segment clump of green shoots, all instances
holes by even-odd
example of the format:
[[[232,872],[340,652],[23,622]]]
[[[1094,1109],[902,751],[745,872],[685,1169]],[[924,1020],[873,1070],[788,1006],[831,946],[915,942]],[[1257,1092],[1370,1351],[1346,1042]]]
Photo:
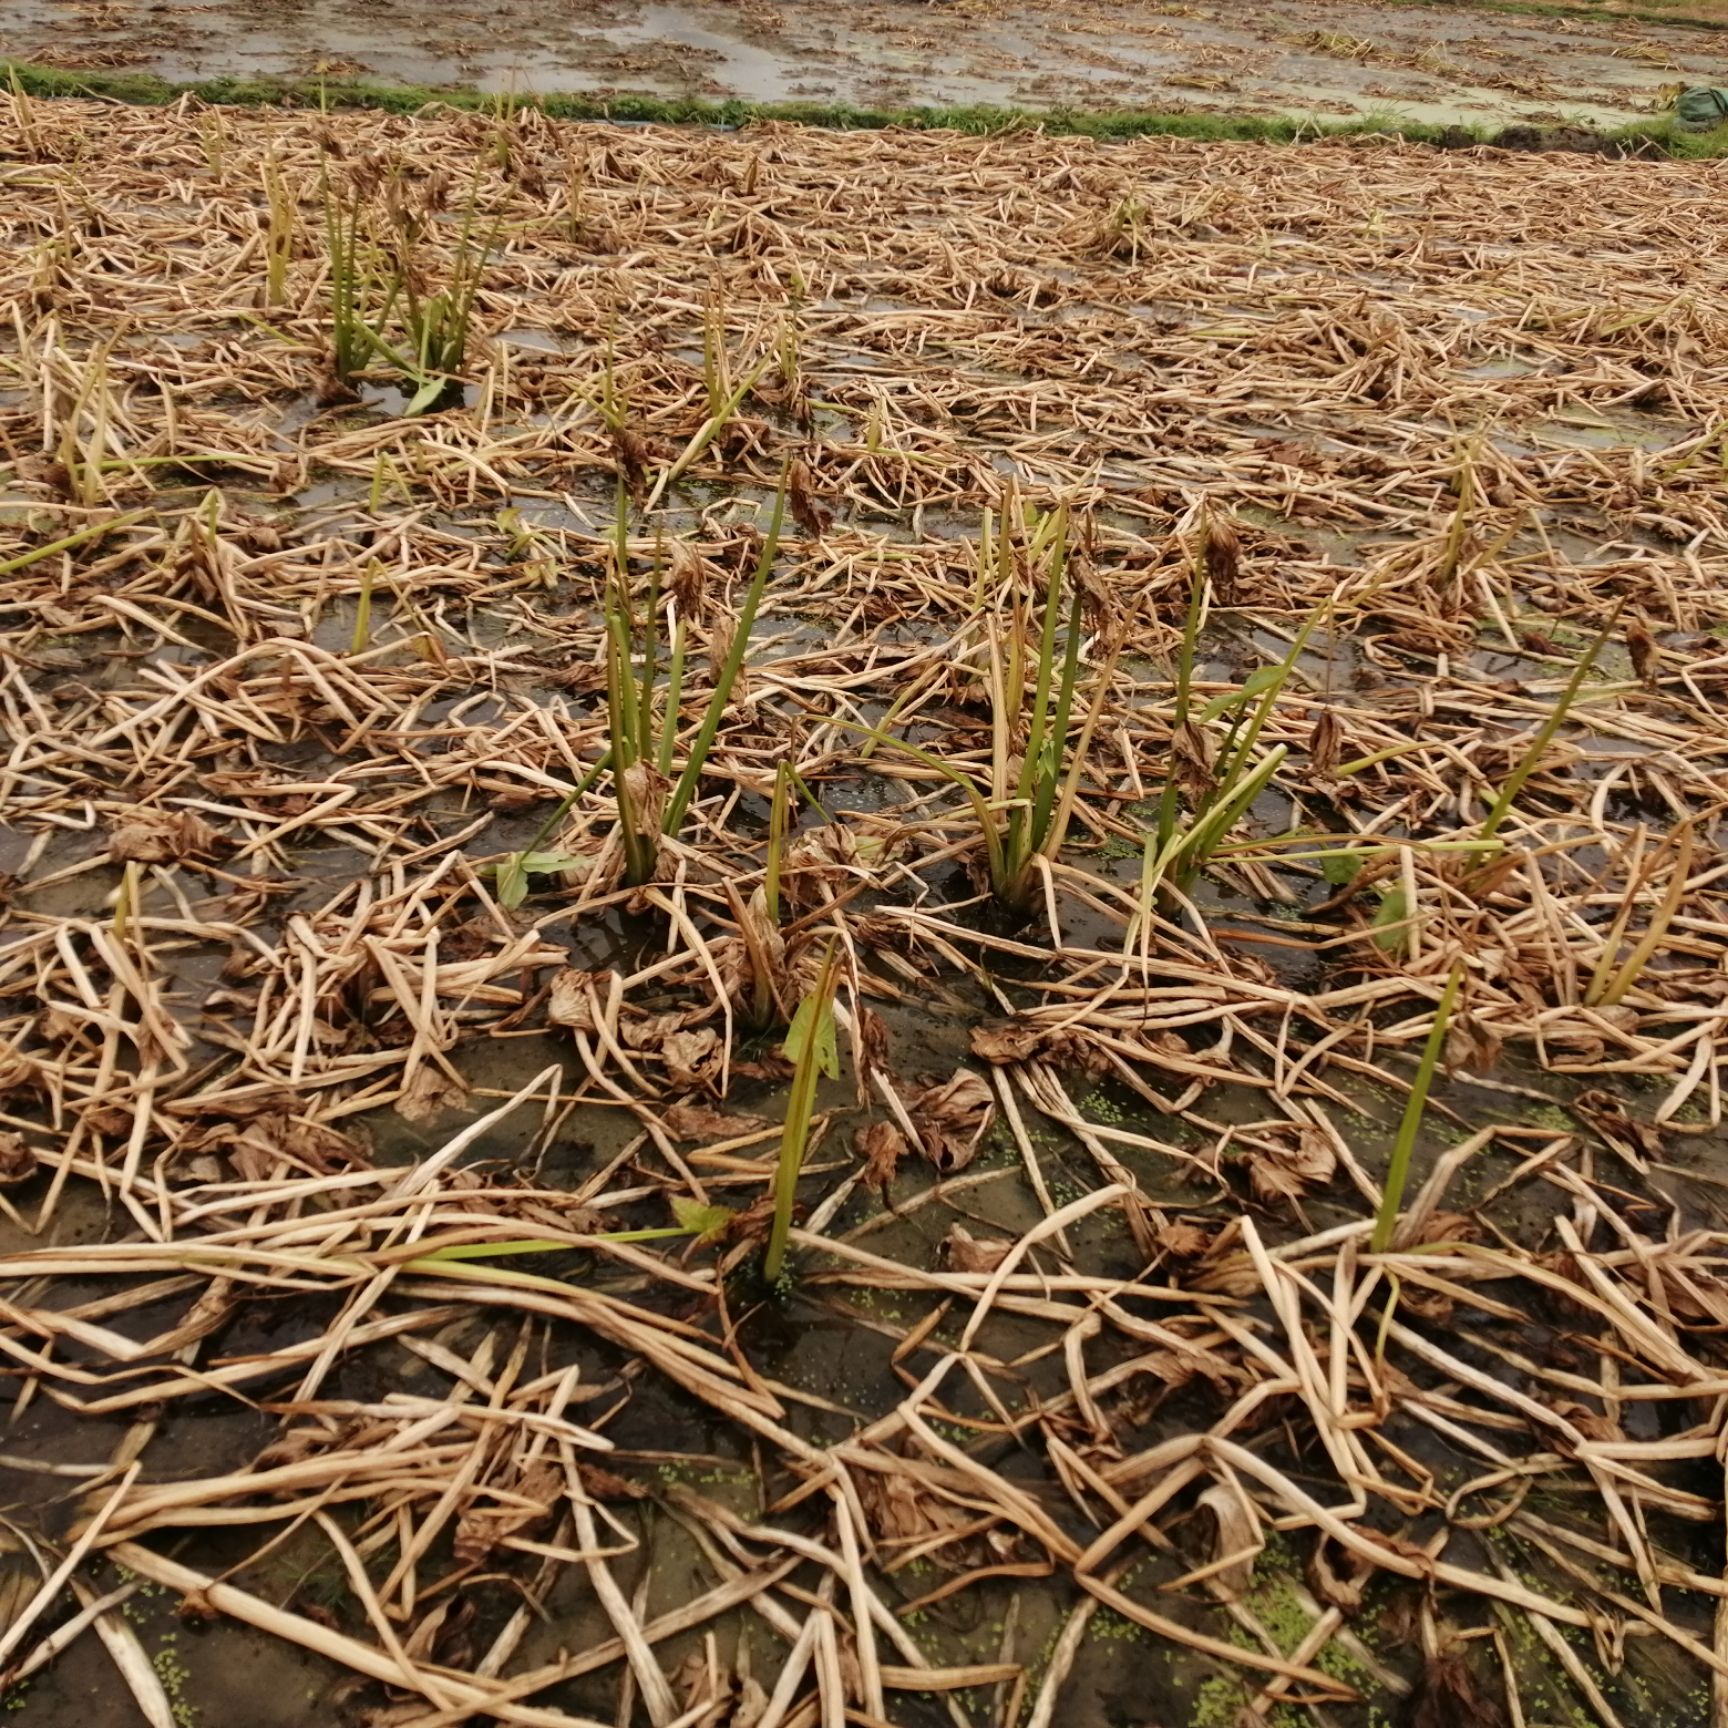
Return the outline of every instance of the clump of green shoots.
[[[480,229],[477,174],[457,234],[448,276],[442,287],[433,292],[427,288],[420,254],[432,226],[444,212],[446,192],[442,181],[428,181],[418,200],[410,199],[399,177],[391,183],[387,206],[394,236],[394,282],[398,290],[409,347],[402,367],[420,385],[408,413],[419,413],[439,402],[464,368],[473,318],[486,268],[502,228],[501,214],[484,233]]]
[[[783,1273],[798,1184],[808,1150],[819,1077],[838,1078],[840,1072],[833,1002],[838,978],[836,944],[830,940],[815,985],[799,1005],[784,1044],[784,1054],[794,1065],[774,1183],[774,1208],[770,1235],[763,1263],[763,1279],[771,1286],[778,1283]]]
[[[723,319],[716,302],[711,301],[705,322],[704,351],[704,381],[708,415],[681,453],[659,471],[644,508],[652,511],[671,485],[675,484],[729,426],[747,397],[777,360],[772,352],[756,361],[740,377],[735,375],[725,348]]]
[[[1041,514],[1028,504],[1015,512],[1011,503],[994,535],[987,524],[980,552],[980,598],[984,600],[992,572],[998,595],[1011,594],[1005,627],[994,615],[985,620],[988,654],[985,678],[993,722],[989,787],[933,752],[897,739],[895,745],[934,768],[966,793],[980,834],[991,895],[1009,913],[1026,916],[1035,905],[1045,868],[1065,842],[1091,738],[1106,701],[1119,644],[1099,670],[1078,741],[1069,749],[1084,639],[1082,592],[1076,582],[1064,609],[1063,590],[1068,574],[1068,512],[1065,505]],[[1043,611],[1035,629],[1030,604],[1019,590],[1017,572],[1022,565],[1034,579],[1043,574]]]
[[[1153,899],[1166,881],[1184,889],[1208,863],[1239,821],[1274,778],[1288,751],[1282,744],[1257,757],[1256,748],[1280,694],[1321,615],[1318,611],[1303,622],[1283,660],[1252,673],[1237,690],[1227,691],[1198,709],[1192,683],[1205,610],[1209,567],[1227,562],[1219,549],[1234,542],[1227,527],[1208,518],[1202,522],[1203,554],[1193,561],[1188,604],[1176,668],[1171,765],[1160,794],[1156,829],[1144,840],[1141,894],[1141,917],[1149,919]],[[1209,727],[1227,717],[1223,738],[1215,740]]]
[[[320,170],[331,316],[331,379],[344,392],[376,357],[389,362],[417,386],[406,413],[420,414],[444,401],[465,364],[473,319],[486,268],[501,230],[502,214],[483,234],[479,221],[479,168],[456,237],[446,281],[432,288],[423,260],[429,239],[447,204],[447,183],[434,176],[411,197],[399,171],[386,180],[373,164],[353,164],[339,187],[327,159]],[[382,225],[371,195],[382,184]],[[277,194],[266,180],[275,228]],[[405,339],[392,340],[391,331],[398,322]],[[268,275],[267,289],[274,291],[275,275]],[[267,274],[275,257],[267,253]]]
[[[345,189],[337,186],[327,159],[321,164],[321,184],[331,323],[330,375],[335,383],[346,391],[371,359],[375,337],[367,312],[369,272],[365,222],[365,189],[362,177],[351,172]]]
[[[657,565],[650,588],[645,620],[639,628],[628,578],[628,503],[621,483],[618,497],[612,571],[606,603],[607,694],[612,778],[627,882],[638,886],[654,879],[662,837],[678,833],[691,804],[746,653],[754,621],[778,547],[786,506],[786,483],[783,476],[767,532],[707,706],[673,779],[679,753],[679,722],[690,608],[672,607],[672,644],[663,704],[658,702],[660,666],[660,572]]]

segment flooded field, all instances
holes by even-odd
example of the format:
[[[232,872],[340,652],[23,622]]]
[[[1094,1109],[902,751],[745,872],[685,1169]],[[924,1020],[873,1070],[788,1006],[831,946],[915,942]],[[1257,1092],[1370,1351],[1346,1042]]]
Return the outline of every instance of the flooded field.
[[[1650,115],[1664,86],[1722,81],[1721,36],[1682,24],[1712,5],[1653,9],[1674,24],[1602,13],[1556,18],[1457,6],[1275,0],[1252,9],[1218,0],[1071,5],[1062,0],[953,1],[849,0],[845,4],[768,6],[755,0],[603,0],[556,6],[453,7],[416,1],[191,4],[187,0],[0,0],[0,52],[46,66],[147,71],[175,80],[224,75],[376,80],[518,92],[628,93],[887,106],[972,104],[1346,117],[1369,114],[1445,124],[1617,123]]]
[[[654,1728],[1288,1728],[1728,1722],[1724,1554],[1724,810],[1728,805],[1728,357],[1717,166],[1412,149],[1378,138],[1304,146],[560,125],[527,108],[417,119],[8,99],[0,212],[0,1398],[0,1688],[23,1725],[650,1724]]]

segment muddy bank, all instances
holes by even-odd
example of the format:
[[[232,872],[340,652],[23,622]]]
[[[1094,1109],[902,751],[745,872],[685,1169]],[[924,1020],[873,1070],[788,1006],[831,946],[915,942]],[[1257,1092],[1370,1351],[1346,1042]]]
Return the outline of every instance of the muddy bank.
[[[548,8],[517,0],[484,9],[453,9],[424,0],[388,0],[361,9],[327,0],[287,7],[250,0],[62,5],[49,0],[0,0],[0,50],[19,60],[62,67],[150,72],[174,80],[220,76],[322,77],[538,93],[557,91],[870,106],[961,105],[1344,117],[1375,114],[1444,125],[1612,125],[1649,115],[1664,85],[1718,80],[1717,38],[1705,33],[1616,18],[1555,20],[1466,9],[1272,1],[1249,12],[1220,0],[1169,7],[1140,0],[1076,7],[1049,0],[1010,0],[987,6],[870,0],[830,6],[729,4],[721,0],[589,0]]]

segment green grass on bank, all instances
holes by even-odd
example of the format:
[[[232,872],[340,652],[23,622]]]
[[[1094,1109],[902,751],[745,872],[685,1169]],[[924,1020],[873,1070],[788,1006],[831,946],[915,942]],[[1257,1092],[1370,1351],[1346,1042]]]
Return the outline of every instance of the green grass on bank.
[[[769,120],[840,129],[952,130],[981,136],[1039,127],[1051,133],[1109,138],[1159,135],[1194,139],[1296,142],[1343,136],[1382,135],[1452,148],[1498,143],[1522,148],[1595,148],[1696,158],[1728,157],[1728,124],[1709,130],[1690,129],[1663,115],[1600,133],[1579,126],[1489,128],[1433,124],[1377,114],[1346,121],[1202,113],[1098,112],[1065,109],[1037,112],[990,106],[939,106],[887,109],[816,103],[761,103],[623,95],[549,94],[508,98],[468,89],[275,78],[218,77],[175,83],[148,74],[66,70],[0,61],[0,78],[34,97],[84,96],[140,105],[165,105],[188,95],[213,105],[354,108],[411,114],[433,105],[490,112],[502,101],[531,104],[554,118],[731,127]]]

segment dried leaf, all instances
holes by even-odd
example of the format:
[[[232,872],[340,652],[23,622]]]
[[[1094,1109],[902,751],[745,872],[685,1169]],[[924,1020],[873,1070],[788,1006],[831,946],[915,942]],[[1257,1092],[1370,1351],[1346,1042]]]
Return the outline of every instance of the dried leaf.
[[[1315,721],[1311,730],[1308,752],[1311,767],[1317,775],[1331,775],[1339,764],[1342,754],[1342,725],[1334,708],[1324,708]]]
[[[1197,1504],[1213,1513],[1216,1525],[1213,1562],[1228,1561],[1212,1578],[1227,1600],[1239,1600],[1252,1586],[1255,1560],[1264,1545],[1257,1511],[1241,1490],[1223,1482],[1214,1484],[1198,1497]]]
[[[0,1132],[0,1187],[14,1186],[27,1181],[36,1173],[38,1161],[35,1153],[25,1140],[22,1134],[15,1131]]]
[[[648,1490],[637,1484],[597,1465],[579,1461],[577,1469],[582,1487],[593,1499],[604,1501],[629,1501],[647,1498]]]
[[[955,1223],[942,1244],[949,1262],[957,1271],[977,1273],[992,1273],[1006,1258],[1013,1246],[1011,1242],[975,1239],[962,1225]]]
[[[423,1062],[415,1069],[395,1103],[397,1114],[406,1121],[418,1125],[432,1122],[446,1113],[464,1108],[468,1098],[467,1089],[431,1062]]]
[[[619,1029],[619,1035],[623,1043],[633,1050],[655,1051],[684,1024],[685,1016],[679,1012],[666,1012],[653,1015],[643,1015],[622,1019]]]
[[[867,1005],[860,1004],[856,1012],[856,1059],[864,1073],[879,1071],[887,1073],[890,1053],[890,1037],[888,1025],[881,1015]]]
[[[1317,1542],[1308,1562],[1307,1578],[1314,1595],[1325,1604],[1352,1614],[1360,1608],[1365,1587],[1372,1574],[1372,1568],[1354,1556],[1347,1556],[1348,1576],[1340,1574],[1332,1564],[1327,1540],[1323,1536]]]
[[[1326,1135],[1318,1127],[1293,1127],[1276,1135],[1263,1133],[1249,1155],[1249,1174],[1256,1193],[1262,1199],[1282,1198],[1295,1199],[1330,1180],[1336,1169],[1336,1155]]]
[[[764,1126],[766,1120],[758,1116],[720,1111],[704,1104],[687,1102],[670,1106],[661,1113],[661,1121],[673,1138],[707,1144],[742,1137]]]
[[[649,845],[658,845],[667,794],[670,789],[670,781],[646,762],[635,762],[626,768],[622,777],[625,796],[620,802],[627,804],[633,830]]]
[[[1504,1717],[1499,1705],[1480,1686],[1465,1656],[1456,1649],[1443,1650],[1427,1662],[1409,1717],[1410,1728],[1502,1728]]]
[[[192,811],[166,811],[146,806],[135,806],[121,814],[110,831],[109,854],[116,860],[160,864],[198,857],[211,857],[229,848],[224,836]]]
[[[593,1003],[599,993],[591,987],[607,975],[594,973],[571,967],[560,968],[552,979],[546,1011],[549,1024],[589,1033],[597,1029]]]
[[[897,1171],[900,1160],[909,1149],[905,1136],[897,1126],[888,1121],[877,1121],[863,1125],[854,1136],[854,1148],[866,1163],[861,1179],[865,1187],[879,1194],[885,1194]]]
[[[476,1565],[485,1560],[500,1544],[513,1537],[527,1533],[547,1522],[564,1489],[558,1467],[544,1462],[523,1476],[507,1502],[472,1501],[458,1517],[453,1547],[456,1560],[466,1565]]]
[[[852,831],[830,824],[800,835],[786,850],[781,873],[784,893],[795,908],[806,911],[823,904],[841,891],[850,880],[858,864],[858,846]]]
[[[719,1068],[720,1040],[718,1034],[709,1028],[671,1032],[662,1041],[660,1053],[666,1065],[669,1079],[676,1088],[702,1087]]]
[[[909,1111],[919,1135],[923,1153],[942,1175],[955,1174],[971,1163],[995,1119],[995,1102],[990,1086],[979,1074],[961,1068],[945,1083],[925,1086],[908,1100]]]
[[[1173,773],[1181,787],[1192,796],[1203,796],[1212,791],[1216,783],[1213,771],[1214,747],[1210,734],[1190,720],[1184,720],[1173,729],[1170,744],[1170,758]]]
[[[1160,1224],[1154,1231],[1154,1243],[1169,1257],[1176,1260],[1195,1259],[1206,1253],[1213,1239],[1212,1232],[1188,1222],[1179,1220]]]
[[[1037,1053],[1041,1035],[1039,1027],[1023,1021],[1007,1021],[973,1026],[968,1037],[971,1054],[995,1065],[1008,1065],[1028,1060]]]
[[[793,461],[788,472],[787,501],[794,519],[804,533],[813,538],[821,537],[831,522],[831,513],[817,501],[813,472],[805,460],[798,458]]]
[[[1650,631],[1641,621],[1634,619],[1622,623],[1623,636],[1635,674],[1641,683],[1650,684],[1654,682],[1660,660],[1660,647]]]
[[[1229,519],[1213,514],[1209,509],[1204,520],[1203,558],[1207,575],[1213,586],[1216,604],[1227,607],[1235,604],[1236,588],[1241,569],[1241,537]]]

